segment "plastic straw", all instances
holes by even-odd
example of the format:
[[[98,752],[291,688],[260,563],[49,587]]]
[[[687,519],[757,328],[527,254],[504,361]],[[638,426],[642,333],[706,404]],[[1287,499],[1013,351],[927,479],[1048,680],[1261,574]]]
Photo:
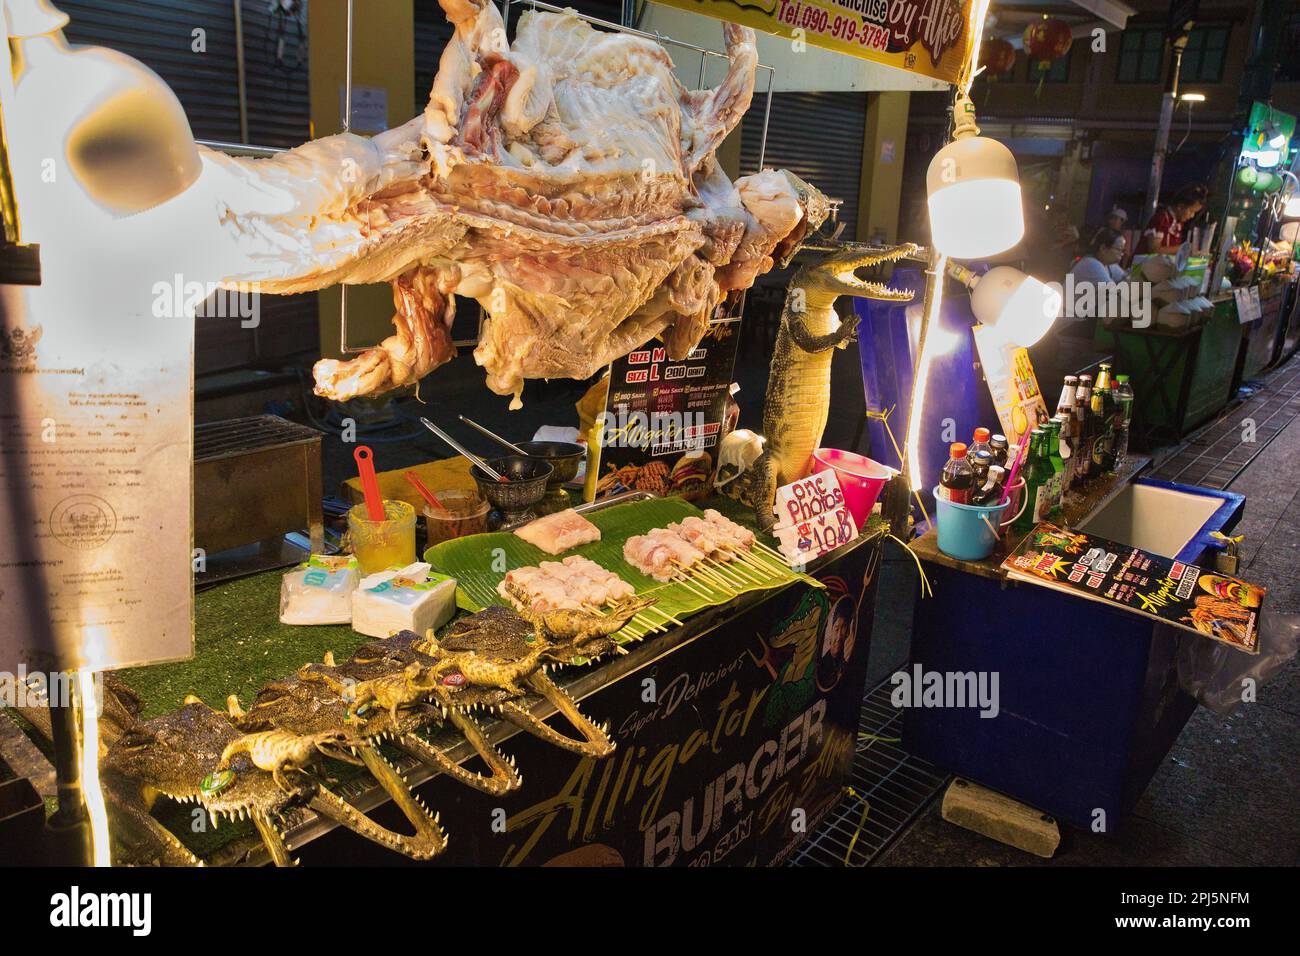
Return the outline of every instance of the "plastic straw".
[[[1011,490],[1015,484],[1022,463],[1029,445],[1029,442],[1026,437],[1022,436],[1022,440],[1018,449],[1017,457],[1013,464],[1004,487],[1004,491],[1003,495],[999,501],[999,505],[1009,502]]]

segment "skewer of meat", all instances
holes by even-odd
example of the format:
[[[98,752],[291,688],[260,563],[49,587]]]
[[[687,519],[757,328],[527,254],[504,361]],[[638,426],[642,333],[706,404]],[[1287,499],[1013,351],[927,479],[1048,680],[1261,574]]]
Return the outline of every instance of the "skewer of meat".
[[[731,539],[723,540],[716,535],[716,531],[705,519],[694,516],[687,516],[679,523],[670,523],[667,528],[683,540],[706,553],[712,561],[717,562],[716,570],[722,572],[721,564],[726,563],[731,565],[726,577],[743,586],[747,583],[763,583],[757,569],[744,559],[747,553],[740,545]]]
[[[664,529],[653,529],[645,535],[633,536],[626,541],[624,547],[624,558],[641,572],[660,581],[676,581],[707,600],[713,601],[713,595],[707,593],[708,583],[703,583],[704,591],[691,580],[685,572],[704,558],[703,553]]]

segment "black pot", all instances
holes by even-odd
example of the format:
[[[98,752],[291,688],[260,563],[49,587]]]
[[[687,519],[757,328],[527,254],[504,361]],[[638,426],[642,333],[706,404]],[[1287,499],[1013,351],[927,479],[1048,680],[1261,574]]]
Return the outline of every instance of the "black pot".
[[[514,443],[531,458],[545,461],[553,467],[553,473],[547,484],[548,488],[558,487],[574,479],[587,453],[586,447],[577,443],[554,441],[526,441]]]

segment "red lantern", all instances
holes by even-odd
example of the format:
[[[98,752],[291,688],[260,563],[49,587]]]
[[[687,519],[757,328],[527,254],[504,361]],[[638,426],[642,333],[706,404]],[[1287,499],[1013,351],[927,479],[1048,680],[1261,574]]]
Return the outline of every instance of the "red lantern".
[[[1014,68],[1015,60],[1015,50],[1009,42],[1000,38],[990,38],[983,43],[980,60],[986,74],[990,77],[1002,76],[1008,73]]]
[[[1023,37],[1024,48],[1028,57],[1037,62],[1040,70],[1046,72],[1054,61],[1062,58],[1068,53],[1072,43],[1072,37],[1069,25],[1056,18],[1033,21],[1025,30]]]

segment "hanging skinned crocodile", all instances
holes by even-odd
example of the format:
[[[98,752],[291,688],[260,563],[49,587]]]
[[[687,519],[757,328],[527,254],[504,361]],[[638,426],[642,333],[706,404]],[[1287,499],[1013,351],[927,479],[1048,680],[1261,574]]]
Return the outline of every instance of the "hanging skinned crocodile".
[[[664,47],[648,38],[598,31],[574,15],[524,11],[513,44],[507,45],[500,11],[486,0],[439,0],[456,31],[446,47],[423,115],[370,139],[346,133],[317,140],[268,159],[242,159],[204,151],[223,229],[239,257],[221,276],[227,284],[254,283],[261,292],[295,293],[344,284],[389,282],[393,288],[395,334],[350,360],[323,359],[314,369],[317,394],[340,400],[410,385],[453,357],[454,294],[477,299],[487,315],[474,356],[493,392],[518,399],[526,378],[584,378],[658,335],[674,359],[690,353],[724,297],[747,288],[826,218],[825,198],[790,174],[768,170],[730,182],[714,153],[750,106],[757,60],[754,33],[731,23],[723,26],[730,68],[718,88],[689,91],[678,81]]]

